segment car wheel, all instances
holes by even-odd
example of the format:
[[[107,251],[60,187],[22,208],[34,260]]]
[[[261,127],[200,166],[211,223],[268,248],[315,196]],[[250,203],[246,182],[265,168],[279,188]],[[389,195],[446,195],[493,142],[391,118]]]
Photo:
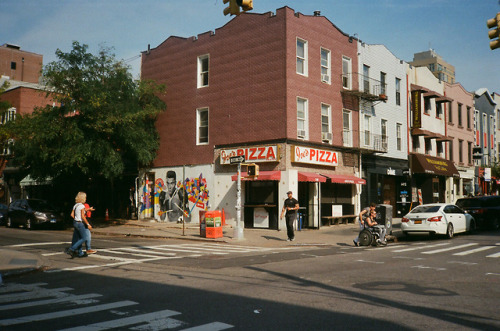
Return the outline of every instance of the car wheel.
[[[13,226],[11,218],[12,217],[8,217],[6,223],[6,227],[10,227],[9,228]]]
[[[447,227],[446,236],[449,239],[453,238],[454,234],[454,230],[453,225],[452,223],[449,223]]]
[[[31,220],[30,218],[27,218],[25,224],[25,226],[26,230],[30,230],[32,229],[32,225]]]
[[[477,227],[476,223],[474,219],[471,219],[470,225],[469,229],[468,234],[472,234],[476,231]]]

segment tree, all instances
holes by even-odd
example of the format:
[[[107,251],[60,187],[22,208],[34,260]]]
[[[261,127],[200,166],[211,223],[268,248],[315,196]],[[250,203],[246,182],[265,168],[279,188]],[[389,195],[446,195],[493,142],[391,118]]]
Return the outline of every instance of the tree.
[[[165,105],[158,96],[164,92],[164,87],[151,81],[134,81],[128,67],[116,60],[110,49],[101,47],[98,56],[87,52],[88,46],[73,41],[73,48],[68,54],[58,49],[56,53],[58,60],[50,63],[43,70],[43,77],[48,89],[47,96],[56,101],[56,106],[49,105],[35,109],[32,114],[17,117],[15,122],[9,127],[15,139],[14,152],[15,158],[34,179],[41,179],[50,177],[54,180],[76,179],[88,181],[104,180],[111,184],[128,173],[137,174],[137,169],[149,164],[154,160],[159,144],[158,133],[155,127],[155,121],[158,114],[165,109]]]

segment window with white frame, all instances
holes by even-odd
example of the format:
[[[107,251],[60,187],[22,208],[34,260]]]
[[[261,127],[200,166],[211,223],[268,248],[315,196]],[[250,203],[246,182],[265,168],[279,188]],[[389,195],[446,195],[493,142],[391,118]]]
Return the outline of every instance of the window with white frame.
[[[343,55],[342,60],[342,80],[343,88],[347,89],[351,89],[352,88],[351,81],[351,72],[352,68],[351,59]]]
[[[397,141],[396,139],[397,146],[397,150],[400,151],[402,150],[402,124],[398,123],[396,123],[396,135]]]
[[[197,138],[196,136],[197,145],[204,145],[208,144],[209,121],[209,109],[207,108],[199,108],[201,109],[197,109]]]
[[[387,150],[388,145],[387,128],[387,120],[383,119],[381,119],[381,130],[382,148],[385,150]]]
[[[297,98],[297,137],[303,139],[307,139],[308,135],[307,129],[308,125],[307,117],[308,115],[308,103],[307,99],[299,98]]]
[[[401,105],[401,79],[397,78],[396,77],[395,84],[396,93],[395,97],[396,101],[396,105]]]
[[[208,86],[209,82],[209,55],[207,54],[198,57],[197,70],[198,75],[197,83],[197,87],[199,88],[203,87]]]
[[[15,107],[12,107],[2,114],[1,123],[1,124],[5,124],[10,121],[14,121],[16,118],[16,113],[17,111]]]
[[[331,142],[332,140],[331,119],[331,105],[321,104],[321,129],[322,141],[327,142]]]
[[[365,64],[363,66],[363,91],[366,93],[370,93],[370,80],[369,82],[370,67]]]
[[[364,126],[364,144],[365,146],[369,146],[371,143],[371,116],[367,115],[364,115],[364,122],[363,120]]]
[[[308,75],[308,56],[307,41],[297,38],[296,53],[296,72],[299,74],[306,76]]]
[[[382,72],[380,72],[380,94],[382,94],[386,95],[386,73]]]
[[[353,145],[352,129],[352,125],[351,112],[347,110],[343,109],[343,145],[347,147],[352,147]]]
[[[321,49],[321,81],[330,84],[331,80],[331,62],[330,51],[326,49],[322,48]]]

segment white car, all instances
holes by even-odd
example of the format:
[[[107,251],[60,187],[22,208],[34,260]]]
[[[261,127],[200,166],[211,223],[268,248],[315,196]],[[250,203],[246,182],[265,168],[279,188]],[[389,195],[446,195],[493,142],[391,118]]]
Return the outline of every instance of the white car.
[[[413,209],[401,219],[401,230],[405,235],[411,232],[426,232],[430,234],[437,234],[446,235],[446,237],[451,239],[455,233],[470,232],[476,229],[476,223],[473,217],[454,204],[437,203],[433,204],[426,204],[418,206]]]

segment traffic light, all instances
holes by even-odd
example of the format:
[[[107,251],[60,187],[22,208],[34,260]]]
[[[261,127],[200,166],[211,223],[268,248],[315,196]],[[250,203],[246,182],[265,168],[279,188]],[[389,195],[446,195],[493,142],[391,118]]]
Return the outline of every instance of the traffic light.
[[[493,50],[497,48],[500,48],[500,39],[495,39],[500,37],[500,11],[494,18],[487,20],[487,26],[489,29],[494,28],[493,30],[488,31],[488,35],[490,39],[494,39],[494,40],[490,41],[490,49]]]
[[[236,1],[238,5],[239,6],[243,9],[241,10],[245,11],[252,10],[253,8],[253,0],[238,0]]]
[[[247,177],[258,177],[259,175],[259,166],[255,164],[248,164],[247,167]]]
[[[483,148],[475,146],[477,147],[473,147],[472,154],[473,154],[472,156],[474,160],[482,159],[483,155],[482,153],[482,149]]]
[[[240,14],[239,5],[237,4],[237,0],[223,0],[224,5],[225,4],[229,2],[229,6],[225,8],[223,12],[225,16],[226,15],[230,14],[233,15],[238,15]]]

